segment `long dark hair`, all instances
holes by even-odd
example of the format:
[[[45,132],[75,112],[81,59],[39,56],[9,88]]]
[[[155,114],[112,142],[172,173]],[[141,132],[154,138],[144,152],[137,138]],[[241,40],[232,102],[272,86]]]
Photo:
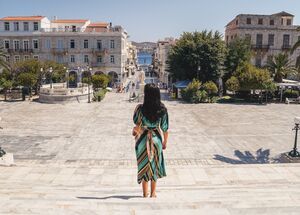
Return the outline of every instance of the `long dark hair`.
[[[142,108],[142,113],[150,122],[154,122],[156,121],[165,114],[167,110],[163,103],[161,102],[160,91],[158,87],[151,83],[152,84],[146,84],[144,90],[144,102]]]

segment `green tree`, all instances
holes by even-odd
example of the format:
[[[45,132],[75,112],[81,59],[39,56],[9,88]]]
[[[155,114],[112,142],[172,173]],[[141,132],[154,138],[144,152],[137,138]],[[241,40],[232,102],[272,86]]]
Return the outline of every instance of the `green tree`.
[[[267,67],[269,70],[274,76],[274,81],[278,83],[281,83],[283,79],[284,78],[285,78],[289,75],[296,74],[297,72],[294,66],[291,65],[291,60],[290,62],[288,54],[284,53],[278,53],[280,54],[276,55],[270,59],[269,60],[267,63]]]
[[[108,84],[110,81],[110,77],[104,74],[99,74],[101,75],[96,74],[94,75],[92,75],[92,81],[93,87],[94,89],[98,89],[100,88],[105,89],[108,85]]]
[[[197,100],[197,93],[199,90],[201,86],[201,82],[196,79],[193,79],[193,80],[186,88],[181,90],[181,93],[182,99],[188,102],[194,103],[198,103],[201,102]]]
[[[6,61],[6,55],[3,45],[4,44],[0,44],[0,69],[3,68],[1,69],[5,68],[8,69],[8,65]]]
[[[0,87],[3,89],[4,93],[4,99],[6,102],[7,98],[7,91],[13,87],[13,82],[10,80],[8,80],[3,77],[0,79]]]
[[[30,96],[31,98],[31,95],[32,87],[36,85],[37,81],[37,77],[36,74],[29,72],[23,72],[25,73],[20,73],[17,78],[19,85],[24,86],[29,88]]]
[[[224,64],[225,70],[224,79],[225,83],[233,74],[237,69],[240,66],[246,63],[250,62],[251,56],[251,45],[249,39],[246,39],[236,38],[228,44],[227,48],[228,50]]]
[[[236,77],[232,76],[231,78],[226,81],[225,86],[226,84],[226,89],[228,89],[228,90],[233,92],[235,95],[235,92],[239,90],[240,88],[239,80]]]
[[[203,84],[203,88],[207,93],[209,103],[210,101],[211,103],[211,99],[214,98],[212,97],[216,95],[218,91],[218,87],[217,86],[213,81],[210,81]]]
[[[205,31],[200,32],[192,32],[194,33],[185,32],[172,48],[170,50],[167,62],[168,64],[168,69],[173,78],[179,80],[191,80],[196,78],[204,82],[212,80],[216,81],[220,77],[221,71],[221,66],[224,62],[226,51],[226,47],[221,35],[219,32]]]

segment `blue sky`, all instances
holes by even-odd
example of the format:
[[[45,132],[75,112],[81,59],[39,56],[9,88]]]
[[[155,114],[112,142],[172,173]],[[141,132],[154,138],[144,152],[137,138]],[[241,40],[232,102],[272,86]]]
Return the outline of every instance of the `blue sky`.
[[[300,25],[300,0],[150,0],[146,1],[142,0],[0,0],[0,16],[25,15],[44,15],[49,17],[58,16],[58,18],[86,18],[95,21],[102,21],[111,22],[115,25],[122,25],[128,32],[132,41],[156,41],[168,36],[179,37],[183,31],[200,31],[205,29],[214,30],[218,30],[223,33],[225,25],[239,13],[271,14],[279,12],[284,10],[295,15],[295,23]]]

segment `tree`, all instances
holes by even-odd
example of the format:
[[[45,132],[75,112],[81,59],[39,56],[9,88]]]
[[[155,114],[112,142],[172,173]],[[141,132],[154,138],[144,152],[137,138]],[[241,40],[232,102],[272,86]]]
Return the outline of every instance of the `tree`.
[[[232,76],[231,78],[226,81],[225,86],[226,84],[226,89],[233,92],[235,95],[235,92],[239,90],[240,88],[239,80],[236,77]]]
[[[249,39],[245,39],[237,38],[230,42],[228,46],[228,50],[224,64],[225,70],[224,79],[225,83],[233,74],[237,69],[240,66],[246,63],[250,62],[251,56],[251,45]]]
[[[4,77],[0,79],[0,87],[3,89],[4,93],[4,99],[6,102],[7,98],[7,91],[13,87],[13,82],[11,80],[5,79]]]
[[[221,71],[221,66],[224,62],[226,51],[226,47],[221,35],[219,32],[205,31],[200,32],[192,32],[194,33],[185,32],[172,48],[170,50],[167,62],[169,71],[174,80],[191,80],[196,78],[204,82],[212,80],[215,81],[220,77]]]
[[[6,68],[7,69],[8,69],[8,65],[6,61],[6,56],[4,48],[2,44],[0,44],[0,69]]]
[[[31,94],[32,88],[37,82],[37,78],[36,74],[29,72],[26,72],[19,74],[17,78],[19,85],[24,86],[29,88],[30,96],[31,98]]]
[[[281,83],[283,79],[284,77],[285,79],[288,75],[295,74],[296,74],[296,70],[294,66],[291,65],[291,60],[290,62],[288,54],[284,53],[278,53],[280,54],[276,55],[270,59],[269,60],[267,63],[267,67],[272,74],[274,74],[274,81],[278,83]]]
[[[213,81],[208,81],[210,82],[207,82],[203,84],[203,88],[207,93],[209,101],[210,102],[214,95],[216,95],[218,91],[218,87],[217,86]]]
[[[110,81],[110,77],[104,74],[99,74],[101,75],[94,74],[96,75],[92,75],[92,80],[93,88],[96,89],[103,88],[103,89],[107,88],[108,84]]]

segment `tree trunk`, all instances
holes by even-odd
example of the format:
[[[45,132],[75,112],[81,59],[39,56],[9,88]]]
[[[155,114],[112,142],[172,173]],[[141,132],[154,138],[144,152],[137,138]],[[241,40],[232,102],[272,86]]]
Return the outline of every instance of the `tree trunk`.
[[[7,101],[7,89],[5,89],[4,92],[4,101]]]

